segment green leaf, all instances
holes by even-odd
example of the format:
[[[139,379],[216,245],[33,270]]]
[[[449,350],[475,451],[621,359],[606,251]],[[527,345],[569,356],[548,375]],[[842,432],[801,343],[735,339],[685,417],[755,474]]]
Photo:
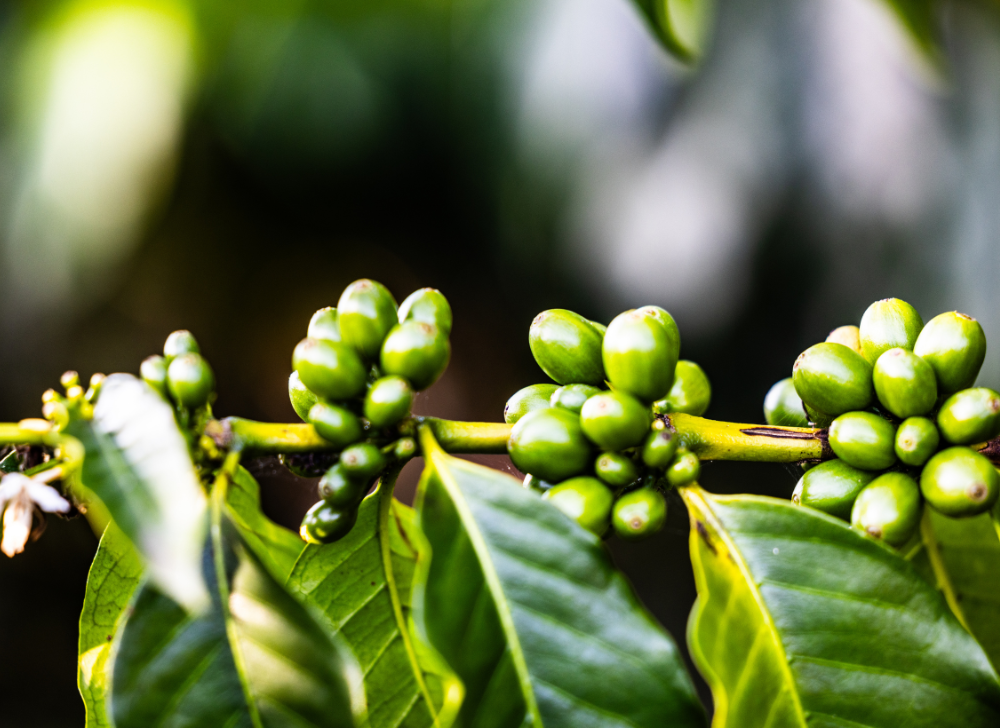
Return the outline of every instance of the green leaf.
[[[954,618],[938,592],[920,577],[912,565],[884,546],[830,516],[777,499],[752,496],[713,496],[695,486],[681,490],[691,518],[691,552],[699,596],[689,622],[689,641],[693,658],[711,687],[715,701],[714,727],[779,726],[912,728],[950,726],[985,728],[1000,725],[1000,682],[981,648]]]
[[[117,631],[125,610],[142,580],[143,571],[141,562],[132,544],[115,524],[111,523],[106,529],[90,569],[80,624],[78,672],[78,686],[85,704],[87,728],[103,728],[111,725],[107,715],[105,701],[110,679],[107,669],[113,638]]]
[[[665,48],[678,59],[688,62],[696,60],[703,54],[706,44],[714,9],[714,2],[710,0],[633,0]]]
[[[361,503],[357,522],[347,537],[326,546],[310,545],[302,552],[287,585],[325,615],[331,629],[351,645],[364,675],[369,718],[372,728],[413,727],[451,724],[461,698],[461,685],[414,638],[409,625],[413,578],[419,561],[427,556],[421,554],[422,536],[415,526],[413,510],[392,498],[394,474]]]
[[[140,590],[117,644],[113,671],[111,710],[116,728],[252,726],[259,728],[299,727],[346,728],[363,719],[364,703],[359,671],[348,650],[325,630],[312,614],[280,585],[244,541],[220,502],[221,494],[214,499],[212,537],[206,551],[205,566],[212,597],[210,609],[192,615],[150,583]]]
[[[418,521],[431,547],[432,556],[426,576],[417,583],[416,622],[463,681],[467,693],[458,719],[462,726],[536,726],[578,728],[585,726],[677,727],[704,725],[704,716],[673,640],[642,608],[598,539],[506,474],[448,456],[439,448],[428,428],[421,428],[421,443],[426,465],[417,496]]]
[[[925,506],[920,532],[920,546],[908,556],[929,581],[940,589],[952,611],[961,623],[975,636],[990,658],[995,669],[1000,670],[1000,526],[989,513],[966,519],[950,519]]]
[[[887,4],[902,26],[910,40],[926,59],[937,65],[941,64],[943,55],[940,45],[940,38],[939,15],[942,11],[941,4],[935,0],[886,0]]]
[[[82,442],[85,452],[82,474],[83,483],[104,503],[113,519],[144,557],[151,577],[166,594],[190,610],[197,611],[207,606],[209,598],[201,573],[201,554],[204,541],[207,501],[190,456],[184,437],[178,428],[171,407],[145,383],[128,374],[113,374],[105,380],[91,420],[74,419],[67,431]]]
[[[275,578],[283,583],[288,577],[296,561],[306,545],[296,533],[273,522],[263,514],[260,504],[259,486],[254,478],[244,468],[239,467],[234,474],[226,495],[230,515],[240,530],[241,535],[257,556],[267,567]]]

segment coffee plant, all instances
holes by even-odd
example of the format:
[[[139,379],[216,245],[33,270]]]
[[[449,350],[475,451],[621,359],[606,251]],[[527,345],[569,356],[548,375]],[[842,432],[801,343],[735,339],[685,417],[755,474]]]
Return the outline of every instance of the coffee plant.
[[[0,426],[4,554],[17,555],[44,525],[43,513],[82,512],[103,535],[90,572],[80,624],[79,683],[89,726],[372,726],[705,726],[706,715],[672,637],[646,612],[610,558],[603,539],[639,539],[664,527],[670,493],[678,493],[690,516],[690,551],[698,593],[686,636],[692,657],[713,692],[714,726],[1000,726],[1000,475],[1000,393],[973,386],[987,350],[983,331],[974,318],[951,311],[924,323],[912,306],[894,298],[873,303],[857,326],[844,326],[804,352],[765,398],[763,426],[705,420],[712,389],[702,368],[680,358],[681,338],[671,314],[653,305],[625,312],[604,326],[565,309],[541,312],[531,324],[527,343],[550,382],[533,384],[511,395],[500,423],[470,423],[412,415],[413,397],[441,377],[450,357],[451,308],[437,289],[416,290],[399,306],[385,286],[363,279],[347,286],[336,305],[316,312],[294,353],[287,391],[301,423],[273,424],[213,415],[214,375],[191,332],[177,331],[132,374],[93,375],[86,390],[73,371],[43,395],[42,417]],[[803,473],[789,501],[752,495],[717,496],[697,485],[702,459],[792,463]],[[296,535],[261,511],[258,486],[243,462],[276,455],[294,475],[319,478],[317,498]],[[423,472],[412,509],[392,497],[398,472],[413,457],[423,458]],[[507,452],[525,481],[455,456]]]

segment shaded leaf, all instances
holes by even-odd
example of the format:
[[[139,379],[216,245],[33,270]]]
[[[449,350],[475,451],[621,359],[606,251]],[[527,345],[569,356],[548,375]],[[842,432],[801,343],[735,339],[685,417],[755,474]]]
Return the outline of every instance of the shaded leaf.
[[[144,557],[151,577],[165,593],[188,609],[196,611],[208,605],[208,594],[200,572],[201,553],[204,541],[207,501],[192,462],[185,440],[176,423],[171,407],[145,383],[128,374],[113,374],[105,380],[91,420],[74,419],[67,431],[82,442],[85,452],[82,474],[83,483],[104,503],[113,519]]]
[[[140,590],[118,642],[115,657],[111,705],[116,728],[159,726],[255,726],[269,728],[284,726],[311,726],[337,728],[353,727],[364,712],[360,676],[351,655],[275,579],[245,543],[224,509],[218,503],[213,510],[212,536],[205,553],[206,580],[211,588],[211,607],[194,616],[149,583]]]
[[[699,595],[688,627],[692,656],[712,688],[716,709],[713,726],[740,728],[757,725],[910,728],[950,725],[981,728],[1000,725],[1000,685],[984,651],[956,620],[937,591],[920,578],[913,566],[885,547],[830,516],[777,499],[752,496],[713,496],[695,486],[681,491],[691,516],[691,552]]]
[[[342,637],[354,651],[364,675],[369,719],[372,728],[407,726],[449,725],[461,696],[461,685],[415,642],[409,626],[413,578],[420,554],[421,534],[415,529],[413,510],[392,498],[394,477],[362,502],[356,525],[346,537],[330,545],[310,545],[301,554],[287,585],[325,615],[331,629]]]
[[[704,725],[704,715],[674,643],[639,604],[622,575],[615,570],[600,540],[505,474],[445,455],[426,428],[420,432],[426,466],[417,495],[418,522],[430,545],[432,557],[426,576],[417,582],[417,623],[464,682],[466,694],[458,722],[464,726],[595,726],[672,727]]]
[[[107,715],[105,701],[110,679],[107,669],[113,640],[127,606],[142,580],[143,572],[141,561],[132,544],[115,524],[111,523],[105,530],[89,572],[85,597],[80,622],[78,673],[78,685],[85,705],[87,728],[103,728],[111,725]]]
[[[995,669],[1000,670],[1000,527],[989,513],[966,519],[952,519],[938,513],[929,507],[925,507],[920,530],[921,546],[909,556],[926,578],[940,589],[952,611],[962,624],[975,636],[990,658]]]
[[[225,494],[230,515],[240,531],[241,535],[257,556],[280,582],[284,582],[288,577],[296,560],[306,546],[305,542],[294,532],[273,522],[262,513],[260,502],[259,485],[246,469],[238,467]]]

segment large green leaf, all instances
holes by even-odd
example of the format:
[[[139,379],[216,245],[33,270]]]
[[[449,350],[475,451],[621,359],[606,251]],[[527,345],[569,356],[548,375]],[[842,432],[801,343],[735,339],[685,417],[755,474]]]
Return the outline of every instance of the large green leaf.
[[[657,37],[669,52],[680,60],[691,61],[698,59],[704,51],[714,8],[714,0],[633,0],[653,29]]]
[[[940,589],[956,617],[976,637],[987,653],[996,669],[1000,670],[1000,526],[989,513],[967,519],[951,519],[926,506],[920,528],[921,541],[918,548],[908,555],[929,581]]]
[[[273,522],[263,514],[260,503],[259,486],[254,478],[244,468],[238,467],[225,494],[230,516],[239,528],[241,535],[256,555],[269,569],[274,577],[283,583],[288,577],[296,561],[306,545],[297,534]]]
[[[952,615],[940,594],[903,558],[833,517],[777,499],[752,496],[713,496],[693,486],[682,491],[691,519],[691,552],[699,595],[689,623],[689,641],[693,657],[712,688],[716,709],[713,727],[744,728],[748,726],[874,728],[959,726],[981,728],[1000,726],[1000,683],[983,650]]]
[[[209,595],[201,575],[200,563],[206,525],[207,501],[191,459],[184,437],[178,428],[171,407],[145,383],[128,374],[114,374],[105,379],[91,420],[74,419],[68,431],[86,447],[82,475],[83,483],[104,503],[113,519],[144,557],[150,576],[162,591],[191,611],[198,611],[208,605]]]
[[[110,684],[107,668],[113,640],[127,606],[142,580],[143,572],[141,562],[131,543],[115,524],[111,523],[106,529],[90,569],[80,623],[78,673],[78,685],[85,704],[87,728],[103,728],[111,725],[106,712],[106,695]]]
[[[350,654],[271,574],[245,542],[216,495],[210,540],[205,553],[206,580],[211,588],[211,607],[192,615],[150,583],[140,589],[116,646],[110,704],[116,728],[224,726],[347,728],[363,718],[363,699],[359,671]]]
[[[448,456],[437,445],[428,428],[421,429],[421,444],[426,465],[417,496],[419,525],[429,541],[432,556],[426,577],[417,583],[416,618],[424,633],[462,679],[467,692],[458,721],[464,726],[522,726],[579,728],[585,726],[675,727],[704,725],[704,715],[672,639],[641,607],[621,573],[617,572],[600,540],[503,473]]]
[[[317,608],[327,619],[330,627],[351,646],[364,674],[369,718],[372,728],[416,727],[451,724],[461,697],[461,686],[414,638],[409,625],[413,577],[421,557],[422,536],[415,526],[413,510],[392,498],[394,476],[382,482],[377,490],[361,503],[357,523],[345,538],[329,545],[309,545],[298,560],[287,586]]]

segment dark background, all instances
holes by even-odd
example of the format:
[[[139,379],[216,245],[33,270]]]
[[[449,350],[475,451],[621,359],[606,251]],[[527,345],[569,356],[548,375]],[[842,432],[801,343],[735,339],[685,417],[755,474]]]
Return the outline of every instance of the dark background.
[[[936,66],[917,56],[884,7],[875,1],[724,0],[718,4],[711,45],[702,64],[692,71],[667,60],[625,0],[474,2],[274,3],[258,0],[234,10],[210,2],[114,3],[23,2],[4,5],[0,63],[5,70],[0,295],[0,419],[38,416],[41,393],[64,372],[133,371],[177,327],[193,331],[218,377],[217,414],[293,422],[286,391],[291,352],[315,309],[335,303],[344,285],[362,276],[381,280],[401,299],[420,286],[438,287],[455,309],[452,363],[443,379],[418,399],[418,413],[496,422],[510,393],[542,378],[525,338],[532,317],[545,308],[564,307],[605,323],[622,309],[655,302],[673,311],[683,333],[682,357],[699,361],[713,382],[712,418],[757,422],[767,387],[788,374],[796,354],[836,326],[856,322],[870,301],[895,294],[913,302],[928,319],[941,310],[965,309],[997,333],[995,285],[1000,123],[1000,32],[993,14],[962,3],[942,4],[942,57]],[[46,535],[15,559],[0,559],[0,726],[81,725],[84,711],[75,688],[77,621],[96,540],[84,520],[51,518]],[[137,9],[182,34],[147,65],[143,83],[178,103],[176,115],[142,116],[151,103],[120,78],[81,61],[74,33],[104,12]],[[647,606],[681,644],[694,593],[683,504],[674,495],[666,530],[646,542],[608,545]],[[702,484],[714,492],[751,492],[787,497],[798,475],[787,466],[705,463]],[[314,499],[314,484],[291,477],[273,461],[253,462],[268,513],[292,528]],[[171,117],[174,131],[145,146],[127,140]],[[187,63],[186,82],[172,85],[153,72],[178,62]],[[411,499],[419,464],[406,469],[399,493]],[[997,384],[1000,363],[990,356],[981,381]],[[108,67],[154,46],[127,45]],[[60,82],[63,67],[96,71]],[[510,462],[496,457],[481,460],[507,470]]]

